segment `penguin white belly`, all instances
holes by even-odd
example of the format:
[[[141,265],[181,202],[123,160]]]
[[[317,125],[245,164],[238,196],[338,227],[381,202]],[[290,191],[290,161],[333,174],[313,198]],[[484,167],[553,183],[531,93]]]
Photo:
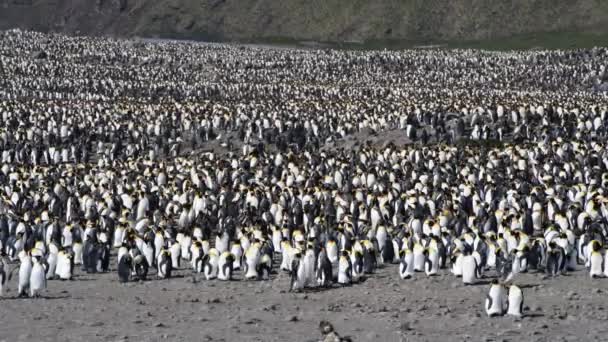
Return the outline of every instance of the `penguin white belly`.
[[[238,270],[241,268],[242,250],[240,245],[238,244],[234,244],[231,248],[231,252],[234,256],[233,266],[233,270]]]
[[[488,295],[487,296],[485,304],[486,310],[487,315],[491,317],[494,316],[499,316],[504,314],[504,296],[505,298],[504,288],[500,285],[492,285]]]
[[[496,256],[495,249],[491,248],[490,248],[486,262],[487,269],[488,268],[495,268],[496,266]]]
[[[39,296],[42,290],[46,289],[46,279],[44,267],[39,262],[35,262],[33,266],[31,271],[30,282],[30,297]]]
[[[123,258],[121,257],[128,253],[128,251],[126,247],[120,247],[117,253],[117,262]]]
[[[174,268],[174,269],[178,268],[180,264],[181,248],[180,243],[176,243],[172,245],[170,249],[171,255],[172,268]]]
[[[77,265],[82,265],[83,263],[83,245],[79,243],[74,243],[72,247],[72,249],[74,253],[74,264]]]
[[[439,256],[437,252],[435,251],[430,251],[429,253],[427,262],[425,264],[425,272],[427,276],[429,276],[436,275],[438,271],[439,261]]]
[[[303,278],[305,287],[313,285],[315,280],[315,258],[314,251],[310,250],[308,251],[307,251],[303,259],[302,263],[304,266],[305,277]]]
[[[62,280],[69,280],[72,276],[71,270],[71,266],[70,264],[71,262],[67,255],[63,254],[58,256],[56,271],[56,275]]]
[[[32,265],[31,261],[29,258],[30,257],[22,259],[19,269],[18,294],[20,295],[25,294],[30,285],[30,281],[32,270]]]
[[[476,280],[477,276],[477,262],[475,258],[471,255],[467,256],[461,257],[461,264],[462,278],[463,284],[468,285],[474,284]]]
[[[291,266],[290,253],[288,249],[287,248],[283,248],[281,255],[281,260],[280,269],[284,271],[290,271]]]
[[[259,253],[257,252],[250,252],[252,253],[247,253],[245,260],[246,262],[247,270],[245,274],[245,278],[248,279],[256,279],[258,276],[258,272],[257,268],[259,259]]]
[[[218,274],[218,257],[216,256],[211,256],[209,259],[208,263],[204,267],[204,275],[206,279],[207,280],[211,280],[216,278]]]
[[[349,273],[349,261],[344,258],[340,258],[338,265],[338,283],[344,285],[350,284],[351,280],[351,277]]]
[[[232,277],[232,265],[228,265],[228,263],[227,256],[223,254],[223,255],[220,256],[218,263],[218,279],[220,280],[227,281],[231,279]]]
[[[303,262],[300,262],[298,268],[296,272],[296,279],[292,286],[292,290],[299,290],[303,289],[306,285],[306,276],[307,278],[306,271],[306,267]]]
[[[590,267],[589,271],[590,277],[602,277],[604,273],[604,271],[602,268],[604,260],[603,256],[598,252],[592,252],[590,258]]]
[[[407,279],[413,276],[414,272],[415,272],[414,267],[414,257],[412,252],[411,251],[407,251],[400,264],[400,275],[401,279]]]
[[[327,254],[328,258],[332,264],[333,264],[337,263],[339,258],[338,253],[338,249],[337,244],[333,243],[327,246]]]
[[[458,277],[462,276],[463,271],[462,262],[462,255],[458,255],[453,265],[452,266],[451,273]]]
[[[155,263],[154,248],[149,243],[145,243],[143,247],[143,251],[142,252],[149,266],[151,267],[156,264]]]
[[[215,248],[217,249],[219,253],[224,253],[222,252],[228,251],[229,247],[229,238],[227,234],[225,233],[221,236],[223,237],[217,236],[216,239],[216,243]]]
[[[51,279],[54,277],[57,265],[57,259],[58,257],[56,253],[49,253],[47,260],[48,268],[46,273],[46,279]]]
[[[421,248],[419,249],[415,247],[413,253],[414,263],[414,267],[415,271],[419,272],[423,272],[424,271],[425,263],[425,257]]]
[[[282,234],[280,230],[273,230],[272,237],[272,239],[273,245],[275,249],[275,253],[282,253],[282,247],[281,243],[282,239]]]
[[[185,236],[180,243],[181,249],[181,255],[182,259],[189,260],[191,259],[190,249],[192,242],[191,238],[189,236]]]
[[[522,317],[523,303],[523,294],[520,288],[516,286],[511,286],[509,290],[508,299],[508,306],[507,315],[510,315],[518,317]]]

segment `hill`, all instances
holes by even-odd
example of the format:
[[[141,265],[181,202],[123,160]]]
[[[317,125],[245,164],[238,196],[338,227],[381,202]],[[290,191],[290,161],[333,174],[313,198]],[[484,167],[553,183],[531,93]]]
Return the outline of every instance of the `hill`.
[[[448,0],[262,0],[0,0],[0,29],[18,28],[95,35],[109,35],[210,40],[273,41],[374,42],[382,45],[397,42],[415,43],[488,41],[507,38],[526,41],[531,45],[548,40],[558,46],[590,45],[603,42],[608,35],[608,1],[602,0]],[[557,38],[546,34],[559,33]]]

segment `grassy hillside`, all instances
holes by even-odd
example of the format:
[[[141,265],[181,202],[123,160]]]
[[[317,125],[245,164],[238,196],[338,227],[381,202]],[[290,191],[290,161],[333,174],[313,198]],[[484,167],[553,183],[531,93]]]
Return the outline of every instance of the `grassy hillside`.
[[[86,34],[104,34],[126,36],[165,37],[210,40],[231,40],[248,41],[271,40],[343,42],[366,42],[362,46],[405,46],[435,42],[463,45],[530,47],[549,45],[553,47],[584,46],[598,44],[607,45],[608,21],[608,1],[604,0],[448,0],[219,0],[0,0],[0,29],[17,27],[47,31],[55,31]]]

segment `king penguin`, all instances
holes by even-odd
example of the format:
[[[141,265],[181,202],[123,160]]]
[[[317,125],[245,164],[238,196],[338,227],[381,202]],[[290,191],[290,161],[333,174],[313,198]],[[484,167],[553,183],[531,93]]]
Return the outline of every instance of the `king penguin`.
[[[523,313],[524,298],[522,290],[516,285],[510,285],[508,295],[508,306],[507,315],[515,316],[516,317],[521,318]]]
[[[220,280],[227,281],[232,280],[232,276],[234,265],[235,256],[229,252],[223,252],[220,256],[218,262],[218,279]]]
[[[342,251],[341,255],[338,262],[338,284],[343,286],[350,285],[352,281],[352,264],[347,251]]]
[[[488,295],[486,296],[485,305],[486,312],[489,317],[502,316],[505,312],[506,297],[505,296],[505,289],[503,285],[498,283],[498,280],[494,279],[492,282]]]
[[[43,260],[42,254],[35,254],[32,258],[32,266],[29,283],[30,285],[30,297],[40,297],[41,293],[46,287],[46,267],[49,267]]]

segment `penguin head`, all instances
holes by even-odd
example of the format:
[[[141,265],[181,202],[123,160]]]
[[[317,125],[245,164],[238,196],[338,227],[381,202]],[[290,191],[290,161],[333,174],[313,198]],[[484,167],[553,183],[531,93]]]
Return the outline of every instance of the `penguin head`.
[[[598,252],[600,250],[601,246],[600,242],[596,240],[595,239],[592,243],[592,249],[594,252]]]

